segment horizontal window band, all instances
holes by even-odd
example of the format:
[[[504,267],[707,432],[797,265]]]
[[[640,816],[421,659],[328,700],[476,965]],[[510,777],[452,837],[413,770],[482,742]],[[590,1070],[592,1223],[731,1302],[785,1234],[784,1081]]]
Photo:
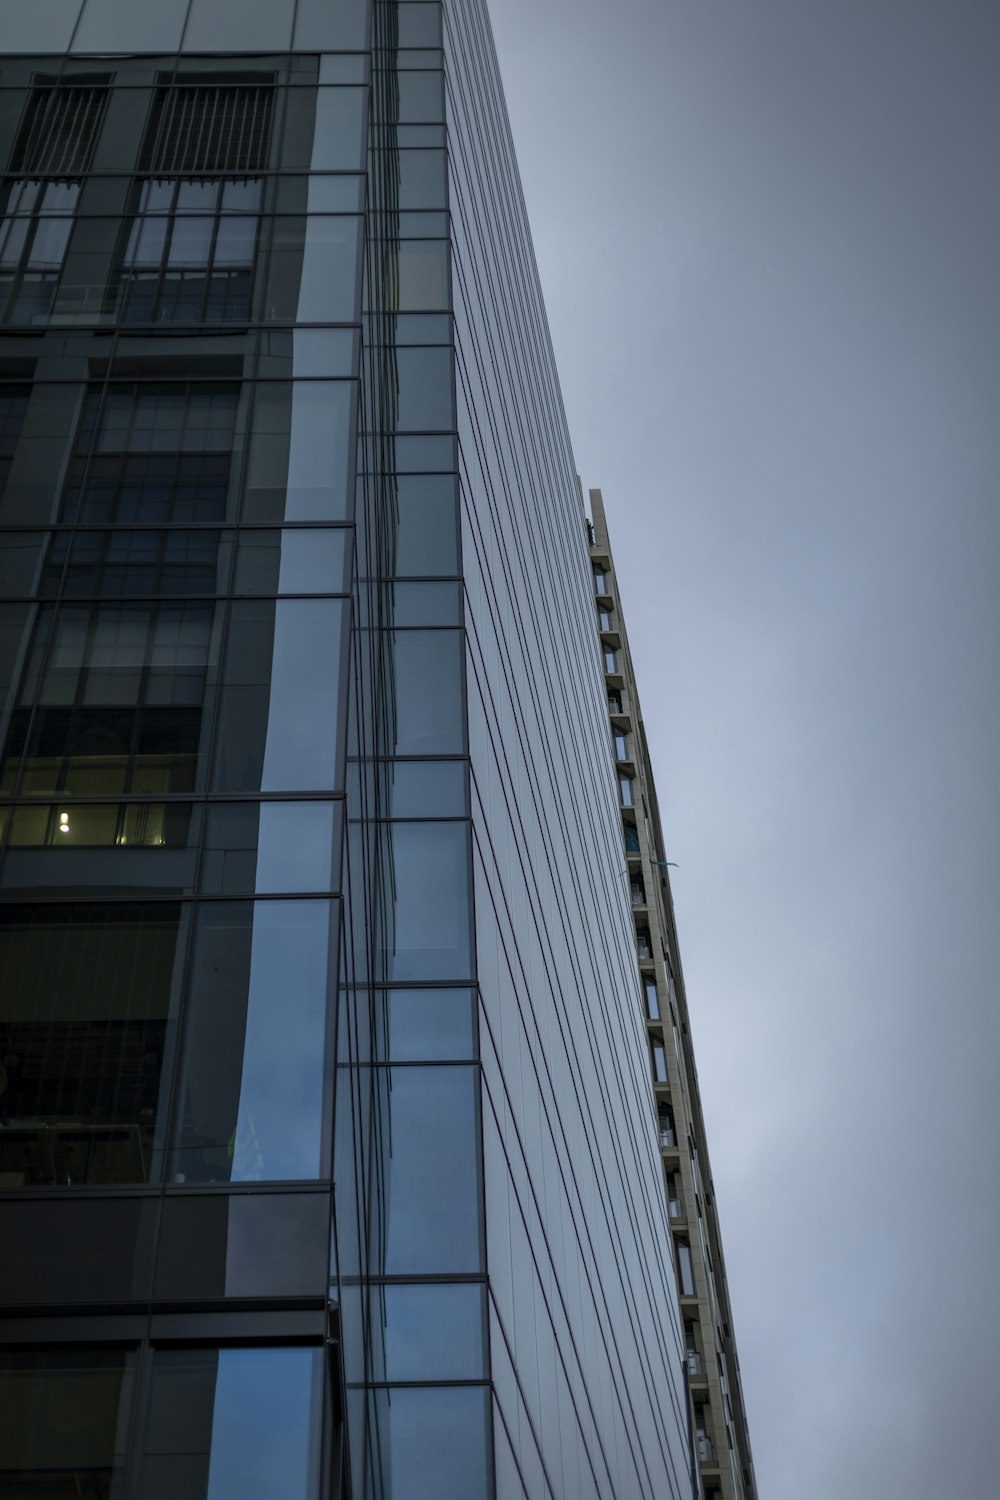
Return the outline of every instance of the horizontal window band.
[[[489,1286],[489,1276],[487,1272],[457,1273],[443,1273],[405,1274],[391,1276],[380,1274],[373,1274],[369,1276],[342,1276],[339,1285],[347,1287],[366,1286],[378,1287],[403,1285],[418,1286],[431,1286],[456,1284]],[[338,1283],[331,1281],[331,1292]]]
[[[72,1187],[44,1184],[32,1187],[6,1188],[0,1192],[0,1198],[6,1202],[56,1201],[66,1203],[88,1200],[158,1200],[162,1197],[231,1197],[296,1195],[331,1196],[332,1178],[306,1179],[292,1179],[224,1181],[204,1185],[175,1183],[168,1181],[127,1184],[80,1184]]]
[[[351,592],[341,593],[292,592],[276,594],[240,593],[202,593],[84,594],[68,593],[55,588],[51,594],[17,595],[4,595],[2,603],[17,605],[59,606],[63,608],[99,606],[106,609],[128,608],[134,606],[141,608],[147,604],[203,604],[210,606],[230,601],[262,603],[291,600],[349,601],[353,597]],[[99,563],[95,567],[107,566]]]
[[[305,530],[340,531],[353,535],[357,529],[356,523],[348,521],[283,521],[279,523],[245,522],[234,518],[228,521],[102,522],[20,523],[0,526],[0,549],[5,537],[25,534],[38,536],[86,534],[90,535],[167,532],[172,534],[189,531],[226,533],[226,540],[238,539],[243,534],[270,533]],[[426,581],[433,582],[461,581],[459,575],[429,575]],[[424,574],[415,581],[423,581]]]
[[[389,1059],[379,1061],[360,1063],[338,1063],[336,1069],[338,1073],[382,1071],[389,1069],[467,1068],[482,1069],[484,1065],[482,1059],[474,1057],[457,1058],[397,1060]],[[456,1278],[445,1276],[443,1280],[451,1280]],[[470,988],[467,981],[465,988]]]
[[[7,907],[53,907],[165,905],[173,906],[205,904],[298,901],[340,902],[343,894],[340,890],[268,893],[251,891],[236,891],[228,893],[175,892],[163,894],[136,887],[126,892],[117,889],[104,895],[96,894],[88,887],[85,894],[66,892],[56,896],[25,891],[19,895],[15,890],[0,886],[0,910]]]
[[[63,806],[175,805],[206,806],[218,805],[257,806],[263,803],[299,803],[344,804],[347,798],[343,788],[336,790],[262,792],[258,794],[201,792],[152,794],[122,793],[85,794],[52,792],[20,795],[16,794],[0,795],[0,808]]]
[[[492,1388],[491,1381],[480,1378],[467,1379],[411,1381],[372,1382],[365,1384],[354,1382],[346,1382],[346,1390],[376,1390],[413,1389],[421,1390],[461,1388],[478,1388],[489,1392]]]

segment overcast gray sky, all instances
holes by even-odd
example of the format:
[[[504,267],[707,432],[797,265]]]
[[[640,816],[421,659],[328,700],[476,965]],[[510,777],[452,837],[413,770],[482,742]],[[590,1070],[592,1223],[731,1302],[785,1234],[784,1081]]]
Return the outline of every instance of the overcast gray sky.
[[[936,1500],[997,1495],[998,1281],[997,977],[1000,551],[1000,3],[981,0],[490,0],[571,429],[584,484],[603,487],[675,870],[674,890],[762,1500]]]

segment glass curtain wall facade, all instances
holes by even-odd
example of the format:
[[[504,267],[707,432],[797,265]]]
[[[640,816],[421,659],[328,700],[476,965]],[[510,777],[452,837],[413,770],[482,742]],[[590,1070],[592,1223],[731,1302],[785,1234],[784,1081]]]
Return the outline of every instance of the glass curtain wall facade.
[[[485,8],[474,0],[58,0],[33,10],[2,0],[0,88],[0,965],[0,1493],[266,1500],[690,1495],[690,1439],[669,1239],[582,514]]]

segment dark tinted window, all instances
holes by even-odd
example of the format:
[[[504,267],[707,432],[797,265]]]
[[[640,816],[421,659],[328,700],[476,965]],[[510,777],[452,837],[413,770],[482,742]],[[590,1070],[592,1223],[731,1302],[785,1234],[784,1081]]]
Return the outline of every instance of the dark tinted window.
[[[148,1179],[154,1147],[181,921],[179,905],[0,906],[0,1006],[4,1054],[0,1080],[0,1171],[7,1186],[37,1183],[137,1182]]]
[[[195,935],[171,1176],[176,1181],[200,1182],[315,1178],[319,1174],[322,1140],[324,1056],[329,978],[331,904],[325,901],[209,904],[200,911]]]
[[[310,1479],[315,1472],[317,1433],[313,1431],[314,1391],[320,1377],[320,1352],[308,1349],[249,1349],[157,1350],[154,1356],[151,1395],[144,1437],[139,1494],[142,1500],[275,1500],[305,1500],[313,1491]]]
[[[384,1178],[386,1238],[385,1271],[390,1274],[471,1272],[480,1269],[478,1164],[476,1094],[478,1076],[474,1069],[461,1067],[376,1069],[379,1105],[384,1117]]]
[[[79,1497],[105,1497],[118,1493],[124,1456],[123,1413],[127,1406],[130,1381],[129,1356],[122,1352],[81,1352],[0,1353],[0,1494],[15,1500],[29,1496],[47,1500],[75,1500]]]
[[[386,864],[392,875],[386,890],[384,969],[387,980],[459,980],[471,977],[470,874],[468,855],[468,826],[464,823],[397,822],[384,826]]]
[[[485,1500],[489,1492],[487,1457],[486,1392],[475,1387],[408,1388],[378,1391],[376,1401],[377,1440],[388,1468],[387,1492],[406,1496],[406,1500]]]

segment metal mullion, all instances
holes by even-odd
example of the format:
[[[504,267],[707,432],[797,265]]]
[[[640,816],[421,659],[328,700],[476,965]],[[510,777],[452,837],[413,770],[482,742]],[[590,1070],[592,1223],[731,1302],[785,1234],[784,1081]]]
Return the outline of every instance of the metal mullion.
[[[192,133],[197,128],[189,170],[193,173],[204,169],[204,160],[212,143],[212,131],[217,117],[220,100],[220,89],[216,85],[212,91],[204,96],[204,108],[198,109],[200,93],[197,89],[192,91],[191,111]]]
[[[168,128],[173,112],[176,93],[172,87],[166,86],[163,91],[155,135],[151,145],[149,167],[150,174],[154,175],[160,171],[160,167],[166,156],[165,143],[168,137]],[[161,175],[170,175],[164,171]]]
[[[204,324],[208,305],[216,251],[221,222],[221,204],[223,187],[221,178],[217,188],[217,196],[213,220],[213,229],[205,269],[205,282],[202,299],[201,320]]]
[[[247,88],[244,106],[240,111],[239,134],[237,140],[233,168],[236,173],[244,169],[249,173],[256,130],[259,94],[260,90],[256,88]]]
[[[68,171],[71,166],[75,166],[75,151],[82,145],[84,149],[80,156],[85,156],[85,141],[81,141],[80,124],[85,105],[85,90],[77,88],[72,88],[63,92],[70,94],[62,111],[66,126],[64,135],[65,145],[59,161],[53,170],[60,171]]]
[[[30,165],[37,148],[37,141],[41,134],[41,127],[46,111],[46,104],[42,103],[34,113],[24,144],[22,155],[21,167],[26,176],[30,171]],[[49,98],[53,97],[56,87],[52,86],[49,91]],[[29,97],[28,110],[31,106]]]
[[[172,193],[171,209],[167,217],[167,230],[165,234],[156,283],[156,289],[151,310],[151,320],[155,325],[164,296],[168,274],[169,258],[177,217],[177,199],[179,192],[180,179],[176,179]]]

